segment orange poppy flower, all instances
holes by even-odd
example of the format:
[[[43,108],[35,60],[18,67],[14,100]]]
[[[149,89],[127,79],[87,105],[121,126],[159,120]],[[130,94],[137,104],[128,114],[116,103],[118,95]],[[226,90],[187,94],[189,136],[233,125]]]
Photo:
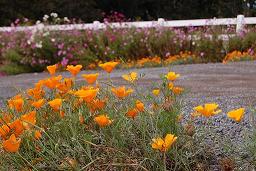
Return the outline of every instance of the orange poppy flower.
[[[94,111],[99,110],[103,109],[106,103],[106,101],[104,100],[96,99],[94,100],[90,103],[88,103],[88,106],[91,112],[96,112]]]
[[[68,65],[66,70],[70,72],[73,76],[75,76],[79,73],[82,68],[82,65],[78,65],[74,66],[72,65]]]
[[[35,99],[39,99],[43,97],[41,96],[44,96],[45,92],[41,89],[41,86],[39,87],[32,88],[27,90],[27,94]]]
[[[32,106],[38,109],[42,107],[44,105],[45,101],[45,99],[40,99],[31,103]]]
[[[36,124],[36,113],[37,112],[33,111],[32,112],[25,114],[21,116],[21,120],[24,128],[26,129],[30,129],[32,126]]]
[[[107,115],[100,115],[96,117],[95,116],[94,120],[100,127],[104,127],[110,125],[112,122]]]
[[[98,73],[94,74],[84,74],[81,76],[85,79],[88,84],[94,84],[97,79],[99,75]]]
[[[135,105],[137,110],[141,112],[145,111],[144,110],[144,105],[141,101],[137,100]]]
[[[81,90],[76,91],[74,94],[79,97],[83,99],[85,102],[89,103],[97,96],[98,90],[99,89],[91,89],[85,90],[81,89]]]
[[[34,132],[34,138],[37,140],[41,139],[42,136],[41,131],[37,130]]]
[[[65,94],[66,93],[71,89],[73,84],[73,80],[69,78],[65,78],[63,82],[57,85],[56,87],[60,92]]]
[[[125,86],[121,86],[123,87],[113,88],[111,89],[114,94],[119,98],[121,99],[127,96],[133,92],[133,90],[129,88],[130,89],[126,89]]]
[[[79,117],[79,122],[82,124],[84,124],[85,121],[83,116],[81,114]]]
[[[99,68],[100,67],[104,70],[109,73],[111,73],[118,63],[119,62],[105,62],[107,63],[99,64]]]
[[[6,125],[1,126],[0,129],[0,136],[2,139],[6,139],[7,134],[11,131],[10,130],[9,126],[5,124]]]
[[[5,124],[10,122],[12,118],[12,115],[5,113],[4,115],[3,113],[1,117],[0,115],[0,124]]]
[[[218,110],[218,106],[219,108],[218,104],[214,103],[205,103],[207,104],[196,106],[198,107],[194,107],[195,112],[200,114],[206,117],[210,117],[215,115],[221,112],[221,110]]]
[[[44,80],[44,84],[47,88],[52,89],[56,88],[58,84],[59,86],[60,82],[61,78],[62,80],[62,76],[60,75],[58,76],[49,78],[49,79]]]
[[[62,99],[56,98],[58,99],[55,99],[51,101],[48,102],[48,103],[52,108],[55,112],[56,111],[60,110],[60,108],[62,104]]]
[[[47,69],[50,74],[50,75],[54,75],[56,71],[57,67],[57,64],[53,65],[47,66]]]
[[[18,137],[19,136],[23,133],[24,130],[23,125],[20,119],[16,119],[16,120],[11,123],[10,122],[9,128],[10,126],[11,130],[13,130],[15,135]]]
[[[122,78],[126,80],[127,81],[131,82],[132,83],[136,81],[137,79],[137,73],[135,72],[130,72],[132,73],[122,75]]]
[[[130,110],[126,113],[127,117],[133,118],[133,119],[137,116],[138,112],[139,111],[135,108]]]
[[[181,74],[177,74],[174,72],[170,72],[165,75],[165,76],[168,80],[173,81],[174,81],[181,76],[179,75]]]
[[[238,122],[240,122],[243,117],[245,112],[245,108],[238,108],[240,109],[233,110],[228,112],[227,115],[229,118],[233,119]]]
[[[172,145],[177,139],[177,137],[175,135],[171,134],[167,134],[165,138],[163,139],[159,137],[157,138],[152,139],[152,145],[151,143],[152,148],[158,150],[162,152],[166,152]]]
[[[19,95],[12,98],[13,99],[8,100],[8,104],[11,109],[13,109],[13,107],[16,111],[20,112],[22,110],[24,103],[24,102],[23,98]]]
[[[65,114],[65,112],[64,111],[60,111],[60,117],[63,118],[64,118]]]
[[[5,151],[10,152],[12,152],[13,153],[18,151],[20,146],[21,140],[20,138],[16,138],[16,137],[13,133],[8,140],[3,141],[3,144],[2,145]]]
[[[177,95],[181,94],[184,90],[182,87],[174,87],[171,89],[173,93]]]

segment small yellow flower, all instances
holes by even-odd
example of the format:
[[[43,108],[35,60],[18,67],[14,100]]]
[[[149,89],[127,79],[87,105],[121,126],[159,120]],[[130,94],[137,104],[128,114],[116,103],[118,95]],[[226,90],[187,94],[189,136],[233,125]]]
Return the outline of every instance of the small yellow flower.
[[[131,82],[132,83],[136,81],[137,79],[137,73],[135,72],[130,72],[132,73],[122,75],[122,78],[126,80],[127,81]]]
[[[233,119],[238,122],[240,122],[244,115],[245,111],[245,109],[243,108],[238,108],[240,109],[233,110],[228,112],[227,115],[229,118]]]
[[[174,72],[170,72],[165,75],[165,76],[168,80],[173,81],[174,81],[181,76],[179,75],[181,74],[177,74]]]
[[[201,105],[194,108],[195,111],[206,117],[209,117],[217,114],[221,112],[221,110],[217,110],[218,108],[218,104],[214,103],[208,103],[203,106],[201,106]]]
[[[167,134],[165,138],[163,139],[159,137],[154,139],[152,139],[152,145],[151,143],[152,148],[158,150],[162,152],[166,152],[177,139],[177,137],[176,137],[172,134]]]
[[[158,96],[160,93],[160,89],[155,89],[152,91],[153,95]]]
[[[168,84],[168,88],[171,90],[172,90],[174,86],[173,82],[171,82]]]

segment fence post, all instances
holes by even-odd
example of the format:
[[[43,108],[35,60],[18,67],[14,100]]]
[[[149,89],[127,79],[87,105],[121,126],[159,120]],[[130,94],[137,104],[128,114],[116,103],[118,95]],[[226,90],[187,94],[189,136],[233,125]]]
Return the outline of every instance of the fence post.
[[[236,32],[237,34],[241,32],[242,31],[243,31],[244,26],[245,22],[245,18],[244,15],[237,15],[237,21],[236,28]]]
[[[164,22],[165,22],[164,18],[158,18],[157,22],[158,24],[158,26],[164,26]]]

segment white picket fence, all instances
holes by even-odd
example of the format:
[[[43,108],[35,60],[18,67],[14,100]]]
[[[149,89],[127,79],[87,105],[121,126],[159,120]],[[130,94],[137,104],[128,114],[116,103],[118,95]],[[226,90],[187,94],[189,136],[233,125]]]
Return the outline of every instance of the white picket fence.
[[[243,29],[245,25],[249,25],[256,24],[256,17],[244,17],[244,15],[239,15],[235,18],[221,18],[205,19],[183,20],[178,20],[166,21],[162,18],[160,18],[156,21],[145,21],[133,22],[111,23],[101,23],[98,21],[94,21],[93,23],[85,24],[78,24],[56,25],[49,25],[39,24],[32,26],[7,27],[0,27],[0,32],[20,31],[31,30],[33,34],[37,32],[38,31],[46,30],[47,31],[55,31],[62,30],[60,31],[71,30],[80,30],[93,29],[91,30],[106,29],[107,27],[116,28],[133,28],[131,27],[140,28],[165,27],[187,27],[206,26],[229,25],[236,25],[236,32],[238,33],[243,30]]]

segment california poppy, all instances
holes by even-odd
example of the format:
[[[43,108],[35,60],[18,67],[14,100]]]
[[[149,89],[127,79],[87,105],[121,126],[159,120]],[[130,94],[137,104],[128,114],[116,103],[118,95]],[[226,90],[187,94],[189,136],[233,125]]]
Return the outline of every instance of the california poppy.
[[[56,63],[55,65],[53,65],[47,66],[47,69],[50,74],[50,75],[54,75],[56,71],[57,67]]]
[[[24,129],[22,122],[20,119],[16,119],[16,120],[10,123],[9,126],[11,129],[12,130],[13,130],[15,135],[18,137],[19,136],[23,133]]]
[[[137,73],[135,72],[130,72],[132,73],[121,75],[123,76],[121,77],[127,81],[131,82],[132,83],[137,80]]]
[[[60,82],[61,78],[62,80],[62,76],[60,75],[58,76],[52,77],[45,80],[44,79],[44,84],[47,88],[52,89],[56,88],[58,84],[59,86]]]
[[[21,116],[21,120],[24,128],[26,129],[30,129],[32,126],[36,124],[36,113],[37,112],[33,111],[31,112],[30,112]]]
[[[244,115],[245,111],[245,109],[243,108],[238,108],[240,109],[233,110],[228,112],[227,115],[229,118],[233,119],[238,122],[240,122]]]
[[[96,112],[94,111],[99,110],[103,109],[106,103],[106,101],[105,100],[95,99],[91,102],[90,102],[87,104],[91,112]]]
[[[133,92],[133,90],[129,88],[127,89],[126,90],[125,86],[121,86],[123,87],[113,88],[111,89],[114,94],[119,98],[121,99],[127,96]]]
[[[82,65],[78,65],[74,66],[72,65],[68,65],[66,70],[70,72],[73,76],[75,76],[79,73],[82,68]]]
[[[100,67],[104,70],[109,73],[111,73],[118,63],[119,62],[105,62],[107,63],[99,64],[99,68]]]
[[[137,100],[135,105],[137,110],[141,112],[145,111],[144,110],[144,105],[141,101]]]
[[[94,120],[100,127],[104,127],[110,125],[112,122],[107,115],[100,115],[96,117],[95,116]]]
[[[153,95],[158,96],[160,93],[160,89],[155,89],[152,91]]]
[[[45,101],[45,99],[40,99],[31,103],[32,106],[38,109],[42,107],[44,105]]]
[[[203,106],[201,105],[194,108],[194,110],[198,113],[199,113],[204,116],[207,117],[209,117],[217,114],[221,112],[221,110],[216,110],[218,109],[218,105],[215,103],[208,103]]]
[[[98,73],[94,74],[84,74],[81,76],[85,79],[88,84],[94,84],[97,79],[99,75]]]
[[[163,139],[159,137],[157,138],[152,139],[152,145],[151,143],[152,148],[158,150],[162,152],[166,152],[172,145],[177,139],[177,137],[176,137],[172,134],[167,134],[165,138]]]
[[[8,104],[11,109],[13,108],[17,111],[20,112],[22,110],[24,103],[24,102],[23,98],[19,95],[12,98],[13,99],[8,100]]]
[[[173,81],[174,81],[181,76],[179,75],[181,74],[177,74],[174,72],[168,72],[165,76],[168,80]]]
[[[10,152],[12,152],[13,153],[18,151],[20,146],[21,140],[20,138],[16,138],[15,134],[12,134],[8,140],[3,141],[3,144],[2,145],[5,151]]]
[[[0,136],[2,139],[6,139],[7,134],[10,132],[10,129],[8,125],[5,124],[1,126],[0,129]]]
[[[88,103],[92,102],[92,101],[97,95],[98,89],[91,89],[85,90],[81,89],[81,90],[76,91],[74,94],[79,97],[83,99],[84,101]]]
[[[48,103],[52,108],[54,111],[58,111],[60,108],[62,104],[62,99],[56,98],[58,99],[54,99],[54,100],[48,102]]]
[[[62,82],[55,87],[60,91],[60,93],[64,94],[68,92],[72,87],[73,83],[73,80],[69,78],[66,78],[62,81],[64,82]]]
[[[34,138],[37,140],[41,139],[42,136],[41,131],[37,130],[34,132]]]
[[[137,116],[138,112],[139,111],[135,108],[134,108],[130,110],[126,113],[127,117],[133,118],[133,119]]]
[[[172,87],[172,89],[171,89],[174,94],[177,95],[178,95],[182,93],[184,89],[181,87],[175,86],[177,87]]]
[[[43,97],[45,93],[44,90],[41,89],[41,86],[39,87],[32,88],[27,90],[27,94],[35,99],[39,99],[42,98],[42,95]]]

